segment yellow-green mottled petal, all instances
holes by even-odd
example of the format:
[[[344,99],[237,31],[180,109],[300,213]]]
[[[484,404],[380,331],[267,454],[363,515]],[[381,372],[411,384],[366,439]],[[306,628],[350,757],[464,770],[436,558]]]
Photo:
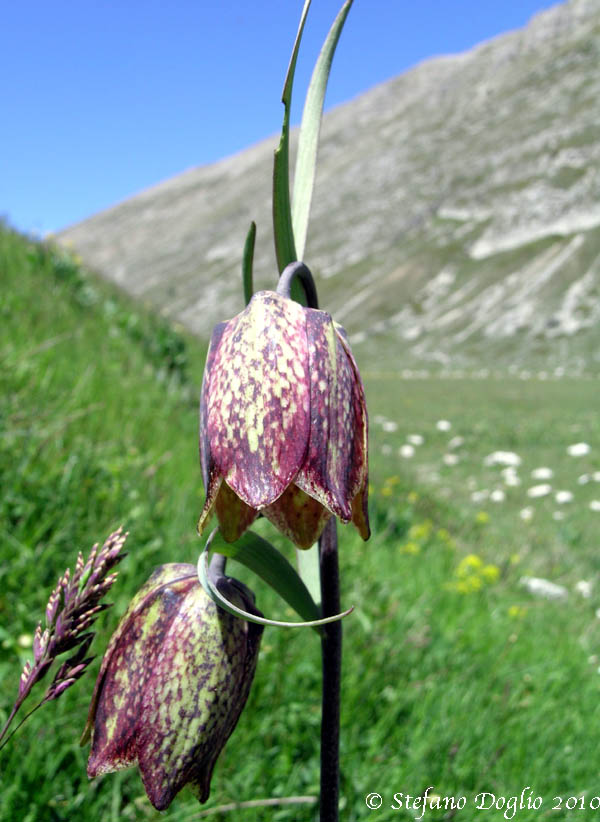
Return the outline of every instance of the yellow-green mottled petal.
[[[208,436],[207,423],[208,412],[207,405],[208,387],[216,355],[227,323],[219,323],[213,330],[207,356],[203,377],[200,404],[200,432],[199,441],[201,466],[204,484],[207,491],[211,480],[218,472],[211,454],[210,443]]]
[[[199,535],[202,535],[211,519],[223,480],[214,469],[210,476],[207,488],[206,497],[204,505],[197,524],[197,531]]]
[[[367,457],[367,420],[363,386],[347,343],[328,313],[307,309],[307,336],[308,342],[311,397],[311,427],[307,456],[295,481],[300,488],[317,499],[344,522],[353,521],[353,501],[360,488],[366,487]],[[363,536],[369,531],[368,522],[359,529]]]
[[[331,516],[331,512],[318,501],[292,483],[276,502],[264,509],[263,513],[276,527],[292,540],[298,548],[309,549],[319,538],[327,521]]]
[[[353,500],[352,507],[352,523],[356,528],[361,537],[365,540],[368,540],[370,536],[370,529],[368,515],[368,480],[366,477],[364,486],[356,495]]]
[[[345,352],[354,375],[353,380],[353,402],[355,423],[351,480],[349,486],[351,493],[354,498],[352,521],[365,541],[370,535],[370,529],[368,517],[368,416],[363,382],[345,334],[342,328],[336,324],[336,331],[338,335],[338,340]],[[360,499],[360,514],[356,501],[355,493]]]
[[[185,784],[193,785],[201,801],[208,799],[212,771],[217,758],[236,724],[249,692],[256,663],[262,628],[234,617],[218,608],[198,583],[195,566],[175,564],[159,569],[135,598],[115,634],[103,662],[91,710],[93,729],[88,774],[92,776],[125,767],[137,761],[149,799],[157,809],[164,810]],[[252,602],[245,606],[256,611]]]
[[[206,462],[212,462],[230,487],[248,506],[260,510],[278,498],[300,469],[307,448],[310,422],[310,399],[308,385],[308,357],[304,308],[298,304],[273,292],[257,292],[244,312],[226,324],[222,331],[203,390],[202,405],[204,409],[201,425],[209,453]]]
[[[347,522],[352,521],[365,540],[369,535],[367,504],[368,424],[363,385],[343,329],[325,312],[305,307],[273,292],[258,292],[243,313],[213,331],[201,397],[201,457],[207,497],[198,527],[201,532],[215,506],[222,531],[228,541],[235,541],[261,511],[300,547],[307,547],[318,537],[330,513]]]
[[[236,542],[259,515],[257,510],[245,504],[224,481],[220,487],[215,506],[220,531],[224,539],[228,542]]]

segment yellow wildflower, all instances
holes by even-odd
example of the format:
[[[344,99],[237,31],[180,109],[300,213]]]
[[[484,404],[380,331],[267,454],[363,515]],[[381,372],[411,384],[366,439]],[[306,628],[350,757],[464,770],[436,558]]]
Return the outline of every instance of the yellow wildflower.
[[[497,565],[490,564],[483,567],[481,571],[481,575],[484,580],[489,583],[493,583],[497,581],[499,577],[500,571]]]
[[[428,539],[431,533],[433,525],[429,519],[414,525],[409,530],[408,534],[411,539],[422,541]]]
[[[465,577],[474,571],[476,572],[483,567],[483,562],[479,556],[475,554],[469,554],[461,560],[456,570],[456,575],[460,577]]]
[[[478,591],[482,588],[482,580],[477,574],[471,574],[456,582],[456,590],[462,593],[470,593]]]

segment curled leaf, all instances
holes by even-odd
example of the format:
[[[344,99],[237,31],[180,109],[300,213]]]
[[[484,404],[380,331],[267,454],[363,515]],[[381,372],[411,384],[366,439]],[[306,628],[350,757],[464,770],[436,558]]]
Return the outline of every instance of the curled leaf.
[[[226,590],[219,590],[220,585],[215,585],[209,576],[208,559],[209,540],[199,556],[197,570],[200,583],[209,596],[222,608],[230,613],[247,621],[262,625],[268,625],[278,627],[307,627],[318,628],[323,625],[341,620],[354,610],[354,605],[344,612],[328,617],[314,620],[297,622],[271,620],[247,611],[235,604],[225,596]]]

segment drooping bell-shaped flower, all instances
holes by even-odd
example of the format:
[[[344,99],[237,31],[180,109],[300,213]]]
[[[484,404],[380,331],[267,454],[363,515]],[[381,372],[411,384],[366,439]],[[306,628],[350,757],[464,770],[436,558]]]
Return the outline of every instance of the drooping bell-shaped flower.
[[[200,453],[207,498],[197,526],[201,534],[214,509],[225,540],[236,541],[261,512],[298,546],[307,549],[317,540],[330,516],[335,515],[346,523],[351,521],[365,540],[369,535],[367,508],[367,413],[362,382],[343,329],[326,312],[306,307],[280,294],[266,291],[256,293],[244,311],[233,319],[219,325],[213,330],[202,386],[200,417]]]
[[[84,739],[93,737],[87,772],[90,777],[138,764],[147,795],[157,809],[164,810],[185,784],[189,784],[202,803],[208,798],[212,773],[217,757],[234,729],[247,698],[256,666],[262,626],[242,620],[217,607],[199,584],[195,565],[169,564],[158,568],[134,598],[111,640],[101,666],[90,708]],[[233,586],[227,597],[240,607],[259,614],[245,592]]]

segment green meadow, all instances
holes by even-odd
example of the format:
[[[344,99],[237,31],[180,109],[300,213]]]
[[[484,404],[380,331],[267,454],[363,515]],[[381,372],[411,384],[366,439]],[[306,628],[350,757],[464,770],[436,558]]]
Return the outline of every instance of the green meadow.
[[[348,527],[339,528],[343,603],[356,609],[345,621],[341,756],[341,817],[345,820],[495,820],[592,819],[600,806],[597,741],[600,718],[600,609],[599,563],[600,439],[597,379],[522,379],[508,374],[477,379],[405,379],[361,359],[371,420],[371,540],[366,544]],[[197,403],[206,347],[81,269],[75,258],[4,229],[0,230],[0,478],[0,722],[5,720],[15,699],[21,669],[30,656],[33,633],[58,575],[121,524],[128,530],[127,555],[108,599],[115,604],[98,619],[93,668],[58,700],[35,712],[0,753],[0,820],[11,822],[152,820],[164,816],[151,808],[135,768],[89,781],[86,775],[87,749],[78,746],[100,657],[128,601],[157,565],[172,561],[196,562],[200,546],[194,525],[204,499],[197,450]],[[215,769],[209,802],[203,807],[184,789],[165,815],[180,822],[200,819],[299,822],[315,820],[319,778],[320,646],[310,630],[266,628],[249,702]],[[241,568],[238,575],[253,586],[262,612],[275,618],[295,618],[269,590]],[[430,786],[440,808],[405,807]],[[525,579],[538,578],[562,587],[534,592]],[[260,806],[260,800],[304,797],[303,803]],[[524,788],[525,801],[542,800],[535,809],[512,807]],[[379,809],[366,807],[369,794],[382,797]],[[282,545],[263,520],[258,529]],[[259,806],[230,810],[238,802],[254,802]]]

